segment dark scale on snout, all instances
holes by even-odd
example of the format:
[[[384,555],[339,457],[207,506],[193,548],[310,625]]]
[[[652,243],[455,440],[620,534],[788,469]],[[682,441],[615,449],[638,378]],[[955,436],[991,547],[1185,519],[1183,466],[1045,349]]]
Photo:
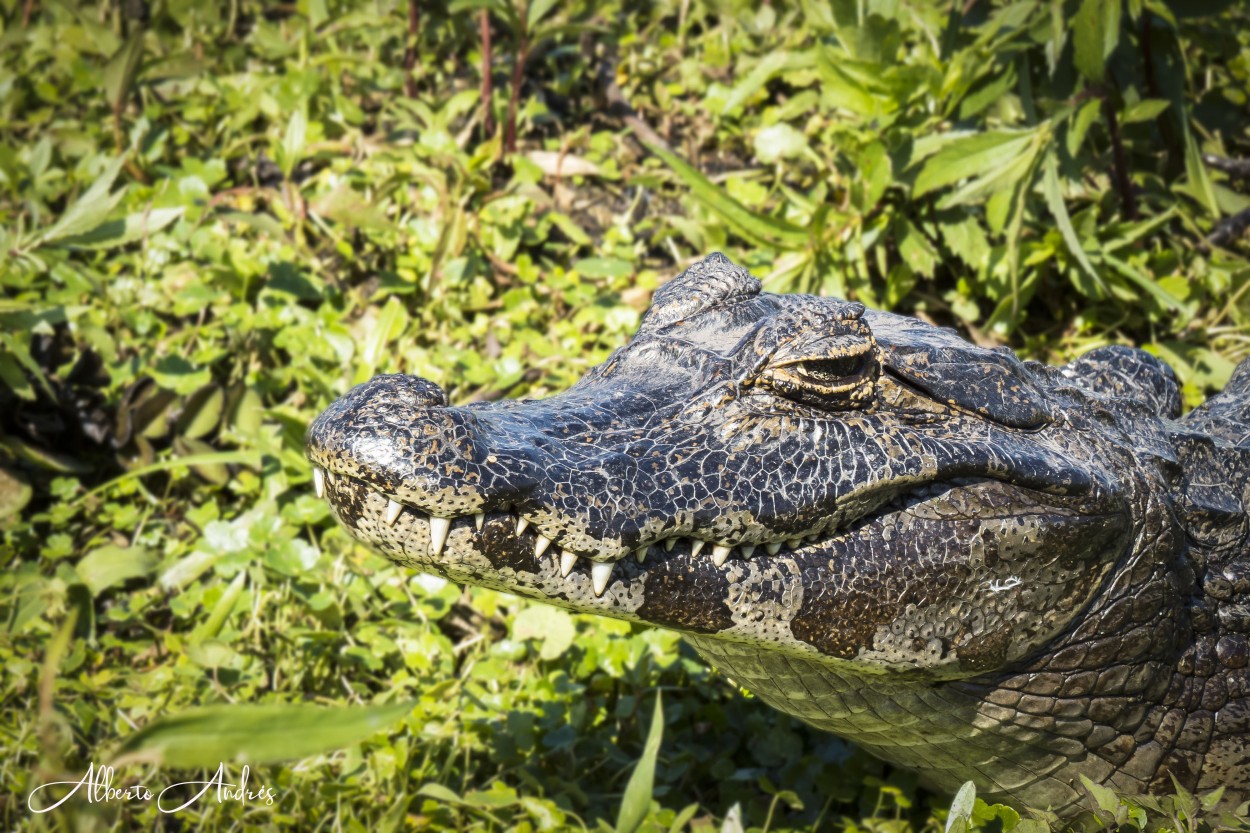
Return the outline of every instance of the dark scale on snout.
[[[836,299],[763,294],[756,278],[715,254],[658,289],[636,337],[566,392],[548,399],[450,406],[438,386],[411,376],[382,376],[352,390],[318,418],[307,435],[318,487],[349,532],[404,565],[568,607],[680,630],[709,661],[773,706],[845,737],[949,790],[971,777],[984,797],[1071,814],[1082,800],[1081,775],[1127,793],[1225,787],[1227,804],[1250,799],[1250,572],[1246,504],[1250,478],[1250,364],[1239,367],[1224,392],[1184,417],[1171,369],[1139,350],[1108,346],[1056,368],[966,343],[954,332]]]

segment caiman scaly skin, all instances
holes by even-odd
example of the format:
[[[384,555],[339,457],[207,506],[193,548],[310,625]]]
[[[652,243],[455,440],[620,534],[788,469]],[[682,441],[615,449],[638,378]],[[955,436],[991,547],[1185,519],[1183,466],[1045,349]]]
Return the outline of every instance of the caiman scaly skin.
[[[633,340],[567,391],[547,399],[449,406],[437,385],[412,376],[384,375],[353,389],[318,417],[306,439],[318,486],[350,533],[404,566],[570,608],[679,630],[713,664],[773,706],[920,773],[937,789],[951,790],[971,778],[986,798],[1071,814],[1084,795],[1079,775],[1128,793],[1225,786],[1228,803],[1250,799],[1250,565],[1245,505],[1250,479],[1250,364],[1240,365],[1224,392],[1182,418],[1177,386],[1170,368],[1139,350],[1107,346],[1057,368],[965,343],[952,331],[836,299],[761,293],[757,279],[714,254],[659,289]]]

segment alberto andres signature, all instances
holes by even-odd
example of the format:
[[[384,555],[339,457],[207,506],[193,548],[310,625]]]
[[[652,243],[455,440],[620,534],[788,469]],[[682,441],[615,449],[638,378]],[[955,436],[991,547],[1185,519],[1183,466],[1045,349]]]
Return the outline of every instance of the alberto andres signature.
[[[114,769],[110,766],[97,767],[93,761],[79,781],[60,781],[43,784],[32,790],[28,797],[28,810],[39,815],[55,809],[85,788],[85,800],[90,803],[103,803],[111,801],[151,801],[153,797],[152,789],[140,784],[119,788],[113,786]],[[188,781],[169,785],[156,795],[157,809],[163,813],[174,813],[187,808],[199,801],[215,787],[215,798],[218,803],[233,801],[246,802],[263,801],[267,806],[274,803],[275,793],[272,787],[247,788],[251,767],[243,765],[238,785],[230,782],[223,762],[208,781]],[[58,786],[73,787],[67,793],[48,806],[37,806],[36,797],[41,791]],[[169,806],[186,794],[181,790],[192,791],[198,786],[199,790],[176,806]]]

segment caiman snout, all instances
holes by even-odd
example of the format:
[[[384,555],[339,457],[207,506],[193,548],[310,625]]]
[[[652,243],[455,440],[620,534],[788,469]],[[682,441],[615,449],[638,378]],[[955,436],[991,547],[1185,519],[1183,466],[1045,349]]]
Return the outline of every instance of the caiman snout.
[[[474,491],[482,437],[472,413],[447,407],[446,393],[436,384],[418,377],[398,374],[379,376],[352,389],[323,412],[308,430],[307,445],[312,461],[329,476],[344,475],[364,482],[378,492],[403,498],[431,512],[438,507],[431,505],[450,496],[444,494],[450,480],[458,483],[457,492]]]
[[[447,407],[446,395],[439,386],[417,375],[382,375],[354,387],[323,412],[308,429],[306,445],[317,479],[347,477],[401,505],[446,518],[504,508],[531,496],[545,467],[541,438],[524,419],[504,414],[482,421],[480,409]]]

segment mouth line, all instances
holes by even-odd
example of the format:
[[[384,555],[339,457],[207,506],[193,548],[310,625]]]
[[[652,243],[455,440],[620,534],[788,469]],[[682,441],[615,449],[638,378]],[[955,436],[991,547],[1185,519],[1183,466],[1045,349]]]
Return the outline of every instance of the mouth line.
[[[429,558],[440,558],[452,529],[471,526],[479,534],[488,522],[510,521],[517,540],[530,539],[535,562],[547,555],[555,560],[562,578],[567,578],[582,560],[589,561],[594,595],[601,596],[609,583],[614,567],[630,555],[606,559],[599,553],[574,552],[558,544],[556,540],[545,535],[524,515],[506,509],[486,511],[450,517],[441,517],[399,501],[372,487],[360,478],[328,470],[313,464],[314,490],[318,498],[328,499],[332,506],[339,506],[332,497],[342,480],[387,500],[382,519],[388,527],[393,527],[403,518],[426,524],[429,529]],[[632,558],[642,566],[649,557],[674,553],[695,558],[705,551],[714,566],[720,569],[734,556],[746,559],[754,558],[758,549],[772,556],[786,550],[798,550],[820,541],[822,536],[819,532],[756,545],[713,542],[693,536],[675,536],[661,539],[635,549]]]
[[[441,517],[399,501],[351,475],[333,472],[313,463],[314,490],[319,498],[329,497],[330,504],[341,511],[344,502],[334,500],[341,481],[364,493],[370,493],[387,502],[379,520],[388,527],[395,527],[401,518],[427,526],[429,538],[427,557],[440,560],[452,529],[471,527],[470,534],[482,532],[486,523],[505,522],[517,541],[527,543],[536,565],[547,557],[562,578],[567,578],[583,560],[588,562],[595,596],[601,596],[609,584],[616,565],[631,556],[605,557],[602,553],[573,551],[563,546],[558,539],[543,534],[531,520],[507,507],[450,517]],[[714,568],[723,568],[732,558],[750,560],[766,553],[771,557],[786,551],[794,553],[832,545],[857,529],[890,516],[911,513],[918,507],[959,488],[975,488],[978,484],[1000,482],[987,478],[960,478],[913,484],[853,518],[844,518],[836,527],[755,544],[711,541],[691,535],[674,536],[657,540],[635,549],[632,556],[639,566],[658,559],[668,560],[669,556],[693,559],[705,553]]]

